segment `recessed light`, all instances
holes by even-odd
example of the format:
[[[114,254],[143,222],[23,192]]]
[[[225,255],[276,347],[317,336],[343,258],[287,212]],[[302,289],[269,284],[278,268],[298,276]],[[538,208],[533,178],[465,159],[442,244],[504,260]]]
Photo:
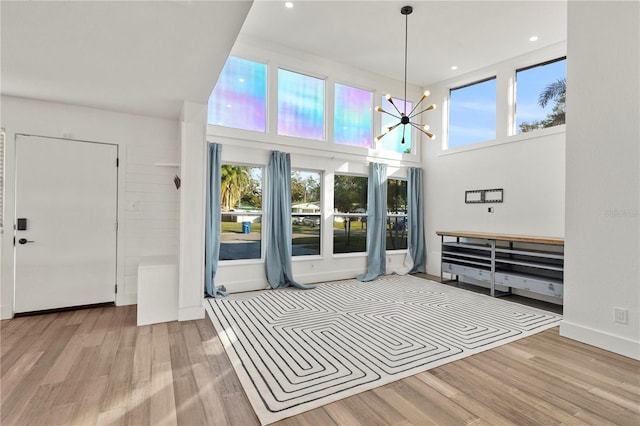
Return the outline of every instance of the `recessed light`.
[[[531,36],[529,39],[529,41],[534,42],[538,40],[538,36]]]
[[[288,8],[293,8],[294,4],[293,6],[293,2],[287,1],[289,2],[285,2],[285,7]]]
[[[454,65],[455,66],[451,66],[450,69],[453,70],[457,70],[458,68],[458,67]]]

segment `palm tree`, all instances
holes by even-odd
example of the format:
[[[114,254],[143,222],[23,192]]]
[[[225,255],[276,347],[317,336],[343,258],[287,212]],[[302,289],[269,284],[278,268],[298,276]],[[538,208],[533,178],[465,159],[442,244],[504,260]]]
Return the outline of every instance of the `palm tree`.
[[[523,132],[565,124],[566,83],[566,78],[562,78],[548,85],[539,95],[538,104],[543,108],[551,101],[555,101],[555,104],[551,113],[547,115],[547,117],[539,121],[527,122],[520,123],[520,131]]]
[[[250,181],[249,168],[245,166],[223,165],[221,167],[221,206],[224,211],[229,211],[237,205],[241,198],[243,191],[248,185]]]
[[[553,100],[560,103],[564,104],[566,99],[566,78],[562,78],[548,85],[543,92],[540,93],[538,103],[542,108],[546,107],[549,101]]]

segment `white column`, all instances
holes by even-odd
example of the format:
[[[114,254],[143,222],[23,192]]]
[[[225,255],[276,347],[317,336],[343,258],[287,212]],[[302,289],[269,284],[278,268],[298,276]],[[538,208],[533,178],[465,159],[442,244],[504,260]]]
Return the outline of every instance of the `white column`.
[[[204,314],[203,300],[204,290],[204,239],[206,163],[206,145],[207,105],[184,101],[181,117],[181,177],[180,200],[180,254],[178,319],[182,321],[203,318]]]

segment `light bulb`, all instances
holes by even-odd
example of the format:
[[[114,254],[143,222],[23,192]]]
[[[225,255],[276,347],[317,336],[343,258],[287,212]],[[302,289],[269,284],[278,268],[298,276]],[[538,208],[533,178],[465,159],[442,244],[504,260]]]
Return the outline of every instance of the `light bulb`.
[[[377,112],[383,112],[383,108],[382,110],[381,106],[376,106],[375,109]]]
[[[424,125],[423,128],[425,131],[429,130],[430,128],[430,126],[428,125]]]
[[[430,95],[430,91],[428,90],[426,90],[423,95],[424,98],[425,96],[425,98],[429,96]]]

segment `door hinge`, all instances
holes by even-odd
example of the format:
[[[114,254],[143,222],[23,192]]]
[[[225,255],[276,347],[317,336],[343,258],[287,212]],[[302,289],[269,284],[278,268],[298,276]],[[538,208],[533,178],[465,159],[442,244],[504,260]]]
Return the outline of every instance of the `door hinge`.
[[[119,158],[116,158],[116,167],[119,167]]]
[[[115,291],[116,295],[118,291],[118,287],[116,283],[115,285]]]
[[[118,227],[119,227],[118,221],[116,221],[115,224],[115,229],[116,233],[118,231]]]

